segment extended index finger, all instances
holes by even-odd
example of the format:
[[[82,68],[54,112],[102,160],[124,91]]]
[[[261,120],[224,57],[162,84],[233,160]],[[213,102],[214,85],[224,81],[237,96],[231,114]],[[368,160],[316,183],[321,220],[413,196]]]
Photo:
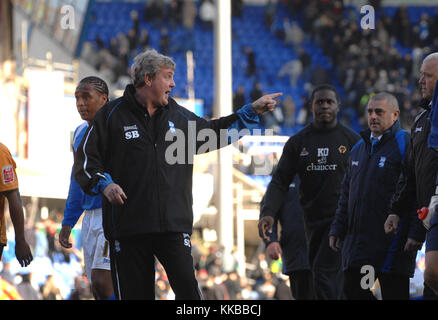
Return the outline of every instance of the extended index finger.
[[[273,99],[277,98],[278,97],[283,95],[283,93],[281,92],[276,92],[278,93],[273,93],[268,95],[268,97],[272,98]]]

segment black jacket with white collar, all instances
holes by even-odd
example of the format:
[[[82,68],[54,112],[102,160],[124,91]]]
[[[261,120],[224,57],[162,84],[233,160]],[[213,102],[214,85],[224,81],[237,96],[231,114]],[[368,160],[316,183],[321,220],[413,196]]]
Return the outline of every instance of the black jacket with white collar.
[[[123,206],[113,205],[103,196],[102,196],[104,233],[107,239],[117,239],[150,233],[165,232],[178,232],[191,233],[193,221],[192,204],[192,189],[193,157],[206,142],[196,137],[204,129],[209,129],[203,133],[215,133],[218,138],[221,131],[240,121],[258,123],[258,117],[252,110],[251,105],[246,105],[236,113],[214,120],[208,121],[196,115],[169,98],[169,103],[155,112],[152,117],[134,98],[135,88],[130,84],[122,97],[108,103],[98,111],[92,124],[87,131],[75,157],[74,172],[76,180],[86,193],[103,192],[102,188],[97,190],[108,174],[116,184],[120,185],[127,197]],[[202,153],[228,144],[219,145],[214,142],[209,144],[210,148],[203,148]]]
[[[411,128],[411,140],[403,166],[401,175],[390,208],[390,213],[395,214],[402,217],[408,214],[412,214],[416,215],[416,210],[429,205],[430,199],[435,193],[436,183],[436,172],[438,172],[438,154],[428,147],[428,138],[430,131],[430,107],[425,105],[425,110],[420,113],[416,118]],[[415,240],[421,241],[425,240],[426,229],[420,226],[418,231],[422,231],[423,236]]]

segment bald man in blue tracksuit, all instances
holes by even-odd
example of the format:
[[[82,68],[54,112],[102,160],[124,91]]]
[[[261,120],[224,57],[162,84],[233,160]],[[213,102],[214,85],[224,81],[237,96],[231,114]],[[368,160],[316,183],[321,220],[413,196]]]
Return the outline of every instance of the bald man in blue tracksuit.
[[[344,272],[344,294],[347,299],[358,299],[363,300],[376,299],[369,289],[375,281],[371,281],[370,286],[364,286],[363,278],[372,270],[379,280],[384,300],[390,299],[405,300],[409,299],[409,278],[414,275],[416,253],[415,249],[408,249],[408,243],[418,241],[421,245],[421,234],[416,234],[417,226],[420,222],[417,217],[406,215],[402,220],[396,235],[385,234],[383,226],[387,216],[391,198],[395,191],[410,137],[409,133],[401,129],[398,119],[399,111],[397,100],[391,94],[381,93],[372,97],[367,107],[369,128],[361,133],[362,138],[351,151],[349,163],[343,183],[337,211],[329,233],[330,245],[335,251],[342,248],[342,264]]]

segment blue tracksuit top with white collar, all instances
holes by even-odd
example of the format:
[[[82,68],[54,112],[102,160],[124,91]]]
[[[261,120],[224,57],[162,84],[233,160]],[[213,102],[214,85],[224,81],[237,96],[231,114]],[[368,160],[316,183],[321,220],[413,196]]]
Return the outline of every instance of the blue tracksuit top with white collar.
[[[102,206],[101,201],[101,195],[93,196],[84,193],[77,182],[75,180],[73,176],[73,170],[72,170],[69,190],[64,212],[64,217],[62,225],[69,225],[73,227],[77,222],[80,217],[85,210],[91,210],[103,207]],[[84,135],[88,128],[88,124],[89,123],[85,122],[77,127],[74,133],[73,140],[73,149],[75,153],[81,142]]]
[[[329,235],[337,236],[344,241],[342,251],[343,269],[354,268],[360,268],[364,265],[373,265],[377,272],[388,272],[412,276],[414,272],[416,252],[404,252],[404,246],[407,241],[411,217],[407,216],[401,220],[398,233],[394,235],[387,235],[384,231],[384,224],[387,218],[390,200],[395,190],[400,173],[403,159],[410,140],[410,135],[406,130],[401,130],[398,120],[390,129],[386,131],[371,152],[370,129],[366,130],[361,133],[362,138],[351,151],[349,162],[344,178],[337,210]]]

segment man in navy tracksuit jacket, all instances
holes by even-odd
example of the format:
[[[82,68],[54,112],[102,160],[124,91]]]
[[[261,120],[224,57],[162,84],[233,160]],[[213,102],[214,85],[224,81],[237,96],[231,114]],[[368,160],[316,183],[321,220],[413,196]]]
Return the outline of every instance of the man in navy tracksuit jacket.
[[[405,250],[405,245],[409,237],[415,237],[410,227],[412,223],[409,216],[402,220],[400,227],[396,235],[386,235],[383,226],[387,217],[390,200],[395,190],[405,152],[408,146],[410,134],[400,128],[398,103],[394,96],[386,93],[380,93],[373,96],[368,105],[368,118],[369,128],[361,133],[362,138],[352,150],[344,180],[336,214],[329,235],[330,246],[335,250],[340,249],[342,240],[342,258],[344,274],[344,294],[347,299],[375,299],[370,289],[374,281],[364,281],[366,276],[372,275],[373,270],[380,283],[383,299],[409,299],[409,278],[413,276],[415,267],[416,250]],[[365,266],[371,266],[373,269],[361,269]]]
[[[277,260],[281,255],[283,264],[283,274],[289,275],[291,294],[297,300],[309,300],[313,299],[313,292],[312,273],[310,267],[308,256],[307,242],[304,224],[303,211],[299,202],[299,178],[298,175],[290,186],[287,194],[287,198],[280,212],[273,225],[270,240],[264,239],[268,256],[272,259]],[[278,238],[278,222],[281,226],[280,238]]]

